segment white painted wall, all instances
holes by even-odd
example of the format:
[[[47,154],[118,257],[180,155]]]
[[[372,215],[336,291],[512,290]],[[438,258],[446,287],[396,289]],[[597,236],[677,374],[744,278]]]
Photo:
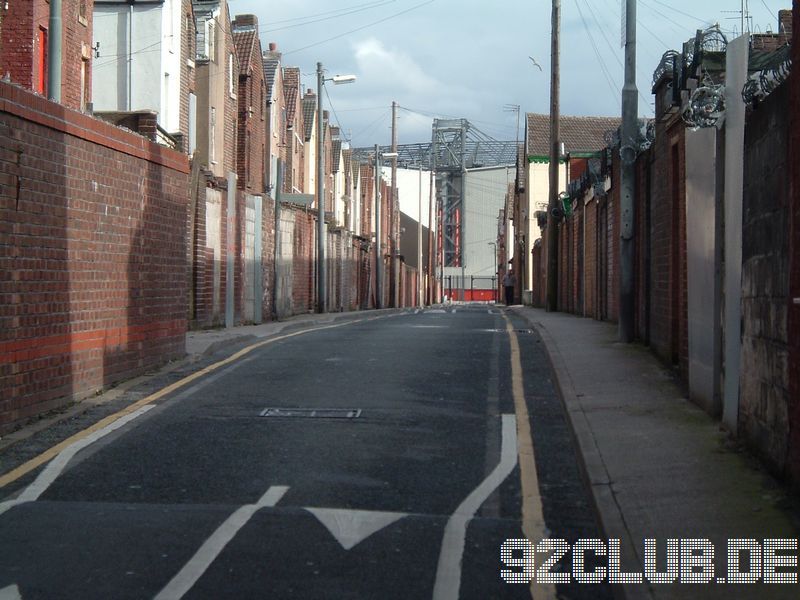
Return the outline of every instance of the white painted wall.
[[[528,165],[527,192],[529,197],[528,230],[526,234],[526,257],[525,262],[527,273],[527,281],[530,287],[533,276],[531,256],[530,252],[535,241],[541,238],[541,232],[534,214],[538,211],[546,211],[549,201],[549,163],[531,163]],[[559,191],[565,191],[567,186],[566,177],[566,165],[562,164],[559,169]]]
[[[161,4],[139,3],[128,5],[95,2],[93,15],[94,21],[93,33],[95,44],[99,42],[100,56],[94,60],[92,83],[93,104],[96,111],[126,111],[149,110],[159,113],[159,124],[169,132],[178,132],[180,118],[181,6],[179,0],[166,0]]]

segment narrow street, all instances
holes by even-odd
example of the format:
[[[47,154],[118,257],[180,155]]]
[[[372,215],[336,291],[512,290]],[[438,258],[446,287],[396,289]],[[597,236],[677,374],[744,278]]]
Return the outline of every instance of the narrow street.
[[[323,598],[531,598],[531,586],[503,582],[500,548],[507,539],[601,538],[579,471],[569,429],[540,337],[519,317],[490,306],[458,306],[360,319],[267,338],[255,348],[132,411],[107,428],[85,434],[50,462],[0,489],[0,597],[32,599]],[[536,598],[611,598],[608,586],[541,586]]]

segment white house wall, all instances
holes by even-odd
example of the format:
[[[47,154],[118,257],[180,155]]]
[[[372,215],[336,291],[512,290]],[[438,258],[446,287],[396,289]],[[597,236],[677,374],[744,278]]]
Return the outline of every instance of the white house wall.
[[[532,271],[533,265],[530,259],[530,252],[535,241],[541,238],[541,232],[538,226],[538,222],[533,213],[539,211],[546,211],[549,201],[549,163],[529,163],[527,185],[529,197],[528,229],[526,237],[526,250],[527,254],[525,262],[527,273],[527,281],[530,290],[530,283],[534,280]],[[559,186],[561,190],[566,190],[566,166],[562,164],[559,169]]]
[[[130,5],[95,3],[93,12],[94,24],[94,42],[99,43],[100,56],[94,61],[92,84],[93,105],[96,111],[133,111],[146,110],[158,112],[160,125],[169,132],[180,131],[181,21],[181,8],[179,0],[166,0],[163,4],[135,3]]]

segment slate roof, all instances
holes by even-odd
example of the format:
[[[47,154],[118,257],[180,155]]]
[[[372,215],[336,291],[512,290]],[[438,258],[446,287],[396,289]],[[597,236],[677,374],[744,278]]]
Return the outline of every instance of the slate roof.
[[[621,119],[617,117],[590,117],[560,116],[560,137],[568,153],[594,152],[599,151],[606,147],[606,132],[617,130],[621,123]],[[550,153],[550,115],[527,113],[527,156],[535,156],[548,157]]]
[[[269,52],[264,54],[262,61],[267,92],[267,98],[273,98],[273,90],[278,69],[280,65],[280,54]]]
[[[517,160],[516,164],[517,168],[516,175],[518,190],[524,190],[527,182],[527,170],[525,167],[526,161],[524,144],[520,143],[518,146],[517,155]]]
[[[239,64],[239,71],[240,75],[247,75],[249,71],[257,37],[257,31],[253,29],[246,29],[242,30],[233,28],[233,39]]]
[[[352,162],[352,149],[342,149],[342,155],[344,164],[343,167],[344,172],[347,173],[350,171]]]
[[[340,168],[340,161],[342,149],[342,141],[337,139],[332,142],[332,157],[333,161],[332,172],[339,172]]]
[[[286,67],[283,69],[284,89],[284,95],[286,104],[287,122],[288,127],[294,122],[300,85],[300,69],[297,67]]]
[[[306,142],[310,141],[313,129],[315,125],[315,116],[317,108],[317,99],[316,94],[307,94],[303,98],[302,102],[303,104],[303,111],[305,126],[304,138]]]

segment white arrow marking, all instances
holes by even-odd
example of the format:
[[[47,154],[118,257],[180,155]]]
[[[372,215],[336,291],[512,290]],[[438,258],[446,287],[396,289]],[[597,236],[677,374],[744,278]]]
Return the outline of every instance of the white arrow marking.
[[[314,508],[305,508],[310,512],[324,525],[337,540],[345,550],[349,550],[365,539],[378,531],[408,515],[404,513],[380,512],[357,510]]]
[[[22,597],[17,586],[16,585],[12,585],[0,590],[0,600],[22,600]]]

